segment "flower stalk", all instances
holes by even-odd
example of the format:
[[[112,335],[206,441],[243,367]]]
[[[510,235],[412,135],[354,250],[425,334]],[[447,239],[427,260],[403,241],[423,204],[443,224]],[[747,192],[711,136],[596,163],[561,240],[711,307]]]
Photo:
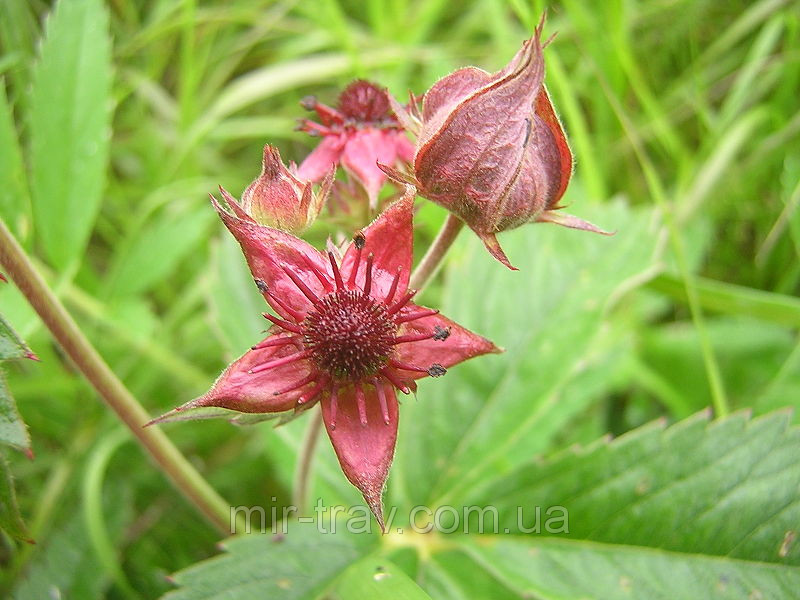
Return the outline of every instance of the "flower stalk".
[[[150,416],[114,373],[93,346],[32,264],[3,221],[0,221],[0,265],[24,295],[55,339],[107,405],[112,409],[171,482],[202,515],[222,533],[230,533],[230,506],[207,482],[159,428],[142,428],[150,420]]]
[[[411,275],[409,286],[414,289],[422,290],[435,273],[440,265],[444,257],[462,229],[464,224],[462,220],[450,213],[446,219],[435,239]]]

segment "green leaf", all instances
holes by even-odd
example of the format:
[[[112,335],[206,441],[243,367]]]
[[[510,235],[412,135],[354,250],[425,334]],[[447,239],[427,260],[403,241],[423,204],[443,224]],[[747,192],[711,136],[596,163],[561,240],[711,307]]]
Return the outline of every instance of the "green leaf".
[[[110,277],[112,293],[116,298],[142,293],[169,275],[183,258],[196,248],[204,237],[212,220],[216,220],[213,211],[203,208],[201,209],[161,214],[141,230],[136,237],[127,244],[122,246],[115,258]]]
[[[609,443],[602,441],[586,449],[568,451],[548,462],[524,465],[470,500],[480,506],[496,506],[502,527],[513,533],[539,524],[540,533],[548,534],[546,510],[561,505],[568,513],[568,537],[691,553],[725,556],[758,561],[800,565],[800,545],[785,542],[794,539],[800,517],[800,428],[790,427],[788,410],[749,420],[745,413],[710,423],[705,412],[665,429],[662,421],[634,430]],[[560,523],[554,522],[551,531],[560,529]]]
[[[12,476],[4,455],[0,452],[0,529],[6,532],[14,538],[23,541],[31,541],[18,507]]]
[[[305,599],[316,598],[335,585],[342,572],[363,557],[374,545],[375,538],[370,535],[348,533],[343,526],[335,533],[320,533],[315,524],[301,524],[293,521],[288,523],[288,533],[272,535],[258,534],[230,539],[223,544],[225,554],[197,564],[174,575],[174,581],[181,588],[166,595],[165,600],[195,600],[225,596],[228,600],[259,598]],[[257,524],[259,518],[253,512],[252,523]]]
[[[694,600],[705,598],[739,600],[749,598],[791,598],[800,587],[800,569],[783,567],[761,563],[573,540],[538,540],[530,538],[504,538],[485,543],[465,540],[460,552],[449,552],[436,556],[429,567],[436,581],[446,578],[457,592],[437,594],[437,598],[468,598],[483,597],[500,598],[503,590],[515,598],[535,598],[539,600],[628,600],[635,598],[654,600]],[[468,572],[470,587],[463,585],[462,576]]]
[[[3,167],[0,171],[0,216],[8,225],[11,231],[19,238],[24,238],[30,225],[30,202],[25,173],[11,106],[8,102],[6,96],[4,81],[0,77],[0,163]]]
[[[32,456],[31,452],[30,439],[27,427],[21,417],[17,408],[16,403],[6,383],[4,374],[0,370],[0,444],[5,444],[11,446]]]
[[[426,502],[434,507],[442,503],[458,503],[471,489],[543,451],[568,419],[583,410],[590,398],[575,402],[569,384],[583,372],[606,360],[603,352],[597,352],[597,344],[612,337],[611,323],[604,317],[616,298],[642,280],[654,262],[655,232],[651,211],[633,212],[620,203],[607,205],[584,216],[601,226],[619,231],[611,238],[544,225],[528,225],[502,235],[499,240],[519,272],[500,269],[475,237],[468,233],[449,260],[442,313],[507,349],[505,354],[476,358],[452,369],[444,379],[421,382],[418,400],[404,402],[397,460],[388,491],[402,503]]]
[[[53,265],[64,268],[78,258],[84,250],[102,200],[109,150],[112,100],[111,95],[111,49],[106,8],[100,0],[60,0],[48,19],[39,61],[34,70],[30,118],[32,191],[37,238]]]
[[[21,338],[15,332],[7,321],[0,314],[0,361],[4,360],[22,358],[36,358],[36,357]]]
[[[424,591],[405,573],[397,566],[387,560],[372,556],[369,556],[350,567],[342,577],[336,589],[337,597],[346,600],[362,598],[368,598],[372,600],[429,600],[430,596]]]

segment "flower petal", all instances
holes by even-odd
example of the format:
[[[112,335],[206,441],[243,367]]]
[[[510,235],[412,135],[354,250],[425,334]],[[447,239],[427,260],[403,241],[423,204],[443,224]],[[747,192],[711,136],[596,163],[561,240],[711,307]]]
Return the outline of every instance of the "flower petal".
[[[554,207],[563,195],[571,178],[573,167],[573,158],[561,123],[554,110],[544,83],[535,101],[535,115],[539,117],[550,130],[553,135],[560,159],[560,181],[555,193],[550,201],[549,207]]]
[[[385,209],[381,215],[361,232],[364,239],[356,282],[357,286],[363,287],[365,279],[365,258],[371,253],[375,256],[372,273],[372,290],[371,295],[382,300],[388,292],[398,271],[400,272],[395,298],[400,297],[407,289],[411,269],[413,236],[412,223],[413,204],[416,190],[413,186],[406,185],[403,197]],[[358,252],[355,243],[350,243],[342,262],[342,273],[345,278],[349,277],[355,263]]]
[[[382,493],[393,457],[397,435],[398,419],[398,405],[393,386],[383,383],[379,383],[383,392],[388,419],[388,424],[384,418],[379,393],[375,386],[369,385],[363,387],[366,412],[366,425],[362,425],[354,387],[340,388],[337,397],[326,396],[321,402],[323,417],[329,437],[345,475],[361,492],[383,530]]]
[[[428,121],[441,109],[450,109],[461,100],[478,89],[491,82],[495,76],[477,67],[466,67],[457,70],[436,82],[424,95],[422,114],[424,120]]]
[[[289,276],[286,270],[290,271],[315,294],[320,295],[324,293],[324,288],[308,265],[312,264],[323,273],[327,273],[329,268],[328,263],[324,256],[309,244],[290,234],[240,218],[225,211],[216,201],[211,199],[223,222],[240,244],[254,278],[263,281],[274,294],[290,307],[299,312],[306,312],[312,307],[312,303]],[[223,191],[223,195],[228,203],[236,211],[242,210],[231,196]],[[283,315],[280,309],[266,293],[265,298],[276,311]]]
[[[401,328],[399,335],[431,333],[438,331],[450,333],[444,340],[430,339],[400,344],[396,346],[396,358],[398,362],[410,364],[424,368],[428,368],[435,363],[448,368],[470,358],[489,353],[498,353],[503,351],[490,341],[472,332],[440,314],[435,314],[405,323]],[[400,370],[403,376],[417,379],[428,376],[424,373]],[[410,305],[403,312],[419,312],[424,309],[416,305]]]
[[[251,350],[229,365],[206,394],[181,406],[153,421],[158,422],[175,420],[179,413],[202,407],[217,407],[247,413],[280,413],[295,408],[297,399],[315,384],[310,383],[297,389],[276,395],[275,393],[289,387],[309,376],[312,371],[311,366],[305,358],[251,374],[250,370],[259,365],[300,352],[292,343],[274,346]],[[276,340],[281,336],[271,336],[266,340]]]
[[[332,166],[335,166],[339,161],[345,141],[344,136],[333,135],[325,137],[319,144],[302,162],[297,169],[296,176],[299,180],[316,182],[321,181],[330,170]]]
[[[395,137],[390,130],[386,131],[368,128],[355,132],[346,143],[341,158],[341,164],[347,171],[359,181],[366,191],[369,199],[370,207],[376,207],[379,193],[387,178],[384,172],[377,167],[377,162],[392,165],[397,161],[397,150]]]

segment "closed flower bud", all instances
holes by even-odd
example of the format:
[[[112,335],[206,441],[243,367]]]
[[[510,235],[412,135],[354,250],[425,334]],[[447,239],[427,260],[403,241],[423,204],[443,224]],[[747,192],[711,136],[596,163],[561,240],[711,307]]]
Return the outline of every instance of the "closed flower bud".
[[[332,168],[323,181],[320,191],[314,192],[312,183],[299,180],[282,162],[278,149],[267,144],[264,148],[261,174],[242,193],[241,204],[244,211],[260,224],[296,233],[304,230],[316,219],[329,193],[333,178]]]
[[[393,108],[407,128],[417,131],[418,135],[414,164],[414,181],[423,196],[446,208],[466,223],[484,242],[488,250],[505,265],[513,269],[496,239],[497,233],[531,222],[548,221],[574,228],[606,233],[593,225],[575,217],[555,212],[569,182],[572,171],[572,154],[543,82],[544,72],[541,37],[543,20],[531,39],[527,40],[511,62],[499,72],[491,74],[474,67],[462,68],[438,81],[423,97],[422,110],[405,111],[394,101]]]

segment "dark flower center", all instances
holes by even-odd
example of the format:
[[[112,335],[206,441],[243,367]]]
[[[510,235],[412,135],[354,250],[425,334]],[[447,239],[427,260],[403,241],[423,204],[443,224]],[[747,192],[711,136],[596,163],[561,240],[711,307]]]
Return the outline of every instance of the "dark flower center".
[[[323,297],[307,315],[302,324],[305,347],[310,351],[310,356],[320,369],[326,371],[337,380],[358,380],[375,374],[385,365],[390,356],[394,344],[397,325],[384,304],[359,290],[341,290],[330,293]]]
[[[389,117],[390,106],[386,91],[372,83],[362,80],[357,80],[349,85],[340,95],[338,106],[340,111],[347,117],[362,123],[376,122]]]

